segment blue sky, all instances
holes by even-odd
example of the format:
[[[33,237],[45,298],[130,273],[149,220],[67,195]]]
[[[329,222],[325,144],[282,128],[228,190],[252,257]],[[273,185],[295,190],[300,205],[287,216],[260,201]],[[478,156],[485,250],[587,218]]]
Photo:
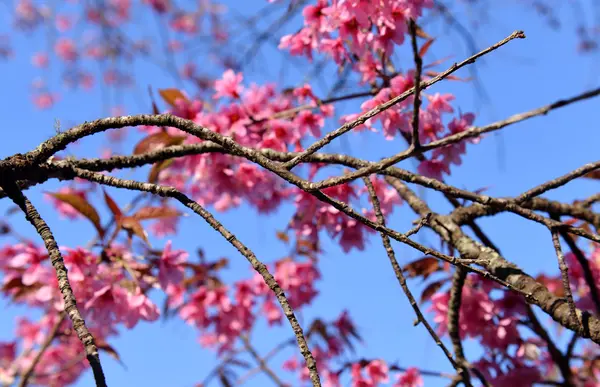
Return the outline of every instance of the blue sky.
[[[565,12],[564,29],[552,30],[533,12],[512,4],[494,7],[493,16],[473,32],[478,50],[486,47],[520,29],[525,31],[528,39],[515,41],[487,56],[476,64],[480,81],[489,99],[484,102],[472,83],[443,81],[433,86],[428,92],[454,93],[457,97],[454,106],[465,112],[472,111],[477,114],[476,124],[482,125],[574,95],[599,84],[598,57],[578,55],[572,17]],[[326,239],[320,267],[323,278],[318,286],[320,294],[312,306],[299,313],[302,321],[311,321],[314,317],[335,318],[344,308],[348,308],[365,342],[357,348],[357,356],[367,358],[379,357],[406,367],[415,366],[431,370],[451,372],[449,364],[421,326],[413,327],[414,314],[398,285],[377,236],[372,236],[365,251],[344,254],[337,244]],[[497,196],[516,195],[531,187],[597,159],[598,123],[600,119],[600,104],[597,99],[583,102],[507,128],[497,135],[491,135],[477,146],[469,146],[463,165],[454,169],[448,183],[471,190],[490,186],[489,194]],[[177,319],[165,323],[141,324],[112,341],[127,369],[106,355],[102,357],[109,385],[192,386],[203,379],[215,364],[214,354],[197,343],[197,332]],[[98,91],[66,93],[56,107],[48,111],[39,111],[30,103],[29,84],[38,73],[29,63],[30,55],[48,44],[42,32],[15,39],[15,59],[1,63],[3,90],[0,94],[0,112],[3,119],[3,140],[0,144],[0,157],[29,150],[53,134],[55,119],[59,119],[64,129],[83,121],[101,117],[104,113],[103,97]],[[510,214],[493,217],[478,222],[507,257],[532,274],[557,272],[557,264],[548,230]],[[276,239],[275,232],[285,227],[293,211],[292,206],[285,206],[274,215],[259,218],[253,210],[244,207],[215,216],[266,263],[286,255],[286,246]],[[251,268],[243,258],[198,217],[190,216],[182,220],[180,233],[174,240],[174,246],[193,252],[201,246],[210,260],[225,256],[231,261],[225,278],[234,279],[248,276]],[[300,58],[282,72],[280,57],[273,48],[261,52],[245,74],[246,79],[260,83],[275,80],[286,86],[296,85],[305,80],[310,67]],[[54,231],[60,245],[85,245],[94,233],[87,221],[75,222],[61,220],[42,197],[42,192],[56,190],[61,184],[50,182],[27,192]],[[403,150],[402,141],[385,141],[379,133],[351,133],[327,147],[327,152],[342,152],[375,160]],[[155,89],[175,86],[172,79],[155,67],[137,61],[134,68],[141,92],[125,97],[123,103],[131,114],[147,112],[150,105],[145,91],[148,83]],[[438,39],[430,51],[430,61],[453,54],[451,61],[459,61],[470,54],[460,36],[435,23],[427,32]],[[286,323],[270,331],[260,322],[251,336],[255,345],[262,354],[293,334]],[[581,179],[548,194],[550,198],[568,201],[598,192],[598,182]],[[3,302],[4,312],[0,321],[0,340],[13,337],[15,317],[24,311]],[[404,206],[389,219],[390,226],[405,231],[416,216]],[[104,139],[84,140],[73,151],[77,156],[96,156]],[[448,207],[437,193],[418,189],[434,210],[447,211]],[[255,0],[246,2],[224,2],[236,5],[238,13],[247,14],[264,6],[266,2]],[[406,263],[421,256],[418,251],[395,244],[400,263]],[[11,216],[10,223],[25,236],[35,237],[30,226],[18,216]],[[359,109],[360,101],[352,101],[339,106],[338,114],[347,114]],[[431,233],[421,232],[415,240],[439,247],[439,242]],[[126,204],[131,195],[109,190],[121,205]],[[467,344],[467,357],[476,360],[479,352],[477,345]],[[265,378],[257,376],[247,386],[270,385]],[[426,386],[447,385],[445,380],[425,378]],[[93,380],[89,372],[75,385],[90,386]],[[144,176],[147,171],[125,172],[120,175],[131,178]],[[138,135],[128,137],[124,151],[133,147]],[[422,288],[419,280],[409,284],[417,295]],[[198,65],[211,66],[201,54],[195,58]],[[274,368],[292,352],[288,351],[272,363]],[[410,57],[404,55],[403,67],[411,67]],[[413,161],[403,161],[402,167],[414,169]],[[461,69],[456,75],[466,77],[471,73]],[[162,246],[167,240],[153,240],[153,245]],[[9,205],[4,200],[0,207],[1,214]],[[292,24],[286,32],[294,31],[300,24]],[[441,71],[449,66],[448,62],[438,67]],[[329,122],[328,130],[335,129],[335,123]],[[354,86],[343,91],[363,90]],[[323,73],[327,85],[328,73]]]

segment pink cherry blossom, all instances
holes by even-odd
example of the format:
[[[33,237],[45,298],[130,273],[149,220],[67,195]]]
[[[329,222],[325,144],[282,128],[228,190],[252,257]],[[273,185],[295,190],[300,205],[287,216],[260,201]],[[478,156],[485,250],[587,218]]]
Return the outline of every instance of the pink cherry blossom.
[[[165,246],[159,261],[159,277],[158,275],[159,282],[162,288],[165,289],[170,285],[175,285],[183,279],[184,271],[182,264],[186,262],[188,255],[185,251],[181,250],[173,251],[171,247],[173,242],[168,241]]]
[[[413,367],[411,367],[404,372],[399,375],[397,381],[394,385],[394,387],[423,387],[424,385],[423,380],[418,369]]]
[[[229,97],[234,99],[239,98],[244,89],[241,83],[243,79],[243,75],[240,73],[236,74],[233,70],[229,69],[223,75],[221,79],[215,81],[215,89],[216,93],[213,98]]]

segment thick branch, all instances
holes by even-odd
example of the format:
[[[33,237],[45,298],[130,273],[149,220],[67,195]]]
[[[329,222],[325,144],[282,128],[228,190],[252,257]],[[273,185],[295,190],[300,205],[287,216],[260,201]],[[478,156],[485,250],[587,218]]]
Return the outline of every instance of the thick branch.
[[[464,258],[476,259],[478,264],[482,266],[493,275],[506,282],[523,294],[528,295],[527,301],[536,305],[561,325],[573,331],[578,332],[580,328],[580,320],[586,333],[595,343],[600,344],[600,320],[584,311],[576,310],[577,318],[572,318],[567,301],[552,294],[547,288],[525,273],[514,264],[509,262],[492,249],[482,245],[465,235],[458,225],[449,216],[441,216],[436,214],[432,216],[431,228],[445,241],[454,245]],[[394,187],[415,212],[422,215],[431,212],[426,203],[420,199],[403,183],[397,179],[387,178],[386,180]]]

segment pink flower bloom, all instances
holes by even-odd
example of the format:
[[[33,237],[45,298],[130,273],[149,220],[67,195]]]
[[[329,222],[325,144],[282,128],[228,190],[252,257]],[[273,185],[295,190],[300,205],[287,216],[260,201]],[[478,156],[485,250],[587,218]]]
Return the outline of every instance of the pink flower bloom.
[[[408,368],[404,373],[400,374],[396,383],[393,387],[423,387],[424,385],[422,377],[418,369],[416,368]]]
[[[69,272],[69,279],[72,281],[77,281],[82,282],[92,276],[97,267],[98,257],[94,255],[90,252],[82,248],[73,249],[69,248],[65,248],[64,260]]]
[[[143,3],[148,5],[153,8],[156,12],[160,13],[164,13],[168,11],[170,9],[171,5],[170,0],[142,0]]]
[[[279,305],[277,305],[269,298],[264,302],[262,306],[262,310],[270,326],[275,324],[280,325],[282,321],[281,320],[283,315],[280,309]]]
[[[317,99],[312,90],[312,88],[309,84],[305,84],[302,86],[294,89],[293,91],[293,95],[297,98],[299,103],[301,103],[305,101],[306,100],[314,101]]]
[[[340,37],[335,39],[322,39],[319,46],[319,50],[324,53],[329,54],[333,59],[336,64],[340,65],[350,56],[347,51],[343,41]]]
[[[316,29],[321,31],[321,26],[326,22],[326,18],[322,10],[328,6],[328,0],[318,0],[316,5],[309,5],[305,6],[302,12],[305,20],[305,25]]]
[[[192,35],[198,32],[198,16],[194,13],[179,13],[171,20],[170,25],[173,30],[184,33]]]
[[[158,278],[161,286],[164,290],[171,284],[176,285],[183,279],[184,273],[183,263],[185,263],[188,257],[188,253],[182,250],[173,251],[171,248],[173,242],[169,241],[166,244],[159,261],[159,273]]]
[[[41,343],[45,336],[42,330],[42,326],[38,323],[34,323],[30,322],[27,318],[23,317],[18,319],[16,335],[23,340],[23,345],[25,349],[31,349],[35,345]]]
[[[443,162],[439,160],[433,159],[435,160],[425,160],[420,163],[417,169],[419,173],[425,176],[439,180],[443,181],[442,173],[448,174],[449,176],[450,172],[448,165]]]
[[[283,364],[281,368],[287,371],[295,371],[299,369],[300,368],[300,364],[297,358],[295,356],[290,359],[286,360]]]
[[[45,53],[37,53],[32,56],[32,57],[31,61],[34,66],[42,68],[46,68],[48,66],[49,62],[48,55]]]
[[[228,97],[236,99],[239,98],[243,90],[241,83],[243,79],[243,75],[240,73],[236,74],[233,70],[229,69],[223,75],[222,79],[215,81],[215,87],[216,94],[212,97],[216,99],[223,97]]]
[[[374,385],[378,385],[380,383],[388,383],[389,379],[388,375],[389,369],[385,361],[379,360],[372,360],[366,367],[366,373],[370,376],[371,381]]]
[[[32,245],[19,244],[10,252],[14,255],[8,259],[7,265],[9,268],[20,269],[25,269],[21,274],[23,284],[27,285],[31,285],[43,279],[50,269],[42,265],[49,258],[45,248]]]
[[[36,93],[33,98],[33,102],[38,108],[43,109],[47,109],[51,107],[57,102],[58,98],[58,96],[54,94],[52,94],[48,92],[43,92],[39,93]]]
[[[439,93],[437,93],[432,96],[428,95],[425,95],[429,101],[428,110],[434,110],[432,111],[452,113],[454,110],[450,104],[450,102],[456,98],[454,96],[449,94],[442,95]]]
[[[294,120],[294,124],[298,125],[301,135],[304,135],[307,131],[311,133],[314,137],[318,138],[322,135],[320,130],[324,125],[324,119],[322,116],[315,114],[308,110],[304,110],[299,113]]]
[[[45,193],[45,198],[52,203],[52,204],[56,209],[61,217],[71,219],[76,219],[82,217],[81,213],[69,204],[55,198],[55,197]],[[72,188],[68,187],[64,187],[60,189],[59,188],[58,193],[63,194],[75,195],[85,200],[87,200],[85,191],[79,190]]]
[[[69,16],[63,15],[57,15],[55,20],[55,24],[58,31],[63,32],[65,32],[69,30],[72,26],[72,20]]]
[[[124,323],[126,327],[130,329],[134,327],[140,319],[147,321],[154,321],[158,319],[160,315],[160,313],[156,305],[152,303],[148,297],[140,292],[138,287],[136,294],[127,293],[127,311],[124,315]]]
[[[280,41],[279,49],[289,49],[291,55],[299,56],[304,54],[308,59],[312,61],[312,51],[317,45],[317,41],[313,33],[310,29],[305,28],[296,33],[297,34],[283,36]]]
[[[54,47],[56,55],[65,61],[69,62],[73,62],[77,60],[78,54],[73,40],[66,38],[59,38]]]

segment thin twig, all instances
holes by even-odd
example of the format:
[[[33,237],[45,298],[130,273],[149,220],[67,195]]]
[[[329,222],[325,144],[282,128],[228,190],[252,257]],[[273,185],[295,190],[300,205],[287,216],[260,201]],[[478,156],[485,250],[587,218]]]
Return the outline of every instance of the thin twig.
[[[0,183],[8,196],[24,213],[27,220],[33,225],[43,241],[50,257],[51,263],[55,270],[59,288],[64,300],[64,309],[68,314],[72,322],[73,328],[84,346],[88,360],[92,368],[97,387],[106,387],[106,382],[100,361],[99,354],[92,335],[89,331],[81,314],[77,306],[75,297],[67,275],[67,270],[61,253],[54,237],[50,229],[37,210],[29,200],[19,189],[14,182],[6,181]]]
[[[546,114],[550,111],[582,100],[600,95],[600,87],[575,96],[565,100],[560,100],[548,105],[532,110],[514,115],[506,119],[481,127],[473,127],[469,129],[426,144],[422,144],[420,148],[416,150],[411,148],[390,157],[385,158],[378,162],[369,165],[351,173],[341,176],[329,178],[314,184],[315,189],[322,189],[351,181],[367,175],[382,171],[391,166],[418,153],[421,153],[455,143],[459,142],[465,139],[477,137],[483,134],[495,131],[530,118]]]
[[[458,373],[461,377],[461,381],[465,384],[465,387],[472,387],[468,367],[468,363],[465,356],[460,335],[460,310],[462,302],[462,290],[464,286],[467,275],[467,273],[464,269],[457,267],[453,276],[451,289],[450,292],[450,298],[448,302],[448,333],[453,345],[455,355],[457,364],[457,369]]]
[[[559,231],[560,236],[564,239],[572,253],[573,253],[582,269],[585,281],[589,288],[591,298],[595,306],[597,314],[600,315],[600,296],[598,292],[598,288],[589,262],[583,251],[579,248],[573,238],[563,230]],[[557,215],[554,219],[559,220]]]
[[[586,164],[562,176],[551,180],[527,191],[515,198],[515,203],[521,203],[550,190],[560,187],[577,178],[595,170],[600,168],[600,161]]]
[[[47,350],[59,331],[60,326],[66,317],[66,313],[63,311],[58,314],[57,320],[48,333],[46,337],[42,343],[38,351],[32,361],[29,365],[22,373],[20,381],[17,387],[24,387],[28,385],[29,378],[31,377],[34,372],[35,368],[40,361],[42,357],[46,350]]]
[[[547,345],[549,354],[561,373],[566,383],[570,382],[573,375],[569,363],[569,358],[563,355],[537,317],[533,309],[530,305],[525,305],[527,309],[527,315],[532,329]]]
[[[240,241],[206,210],[202,206],[174,188],[170,187],[121,179],[93,172],[73,168],[74,173],[81,178],[101,184],[131,190],[148,192],[163,197],[169,197],[178,201],[199,215],[214,229],[218,232],[247,259],[252,266],[262,277],[267,286],[272,290],[281,306],[285,315],[293,329],[301,353],[305,360],[313,386],[317,387],[321,386],[316,363],[310,350],[302,329],[281,287],[265,265],[257,258],[253,252]]]
[[[277,386],[282,387],[288,387],[288,384],[284,383],[267,364],[266,362],[258,353],[252,346],[250,340],[246,334],[241,334],[240,338],[245,348],[250,354],[258,364],[260,369],[271,378],[271,379]]]
[[[419,121],[421,101],[420,97],[421,87],[422,63],[422,59],[419,52],[417,41],[416,25],[413,19],[410,19],[409,23],[409,27],[411,39],[411,43],[413,54],[413,58],[415,65],[414,85],[415,85],[413,110],[412,121],[412,129],[411,148],[415,150],[420,149],[419,128]]]
[[[408,98],[408,97],[416,92],[414,87],[384,103],[379,105],[350,122],[329,133],[324,137],[311,145],[302,153],[283,165],[285,169],[290,170],[303,161],[307,157],[325,146],[338,137],[363,124],[369,119],[375,116]],[[431,79],[420,83],[420,88],[423,90],[445,78],[459,69],[469,64],[475,63],[476,59],[502,46],[516,38],[525,39],[525,34],[521,31],[515,31],[510,36],[472,56],[457,64],[453,64],[450,68]]]
[[[551,229],[552,240],[556,253],[558,261],[562,279],[563,286],[565,293],[566,299],[569,307],[570,315],[571,319],[579,324],[579,320],[577,316],[576,308],[573,297],[571,289],[570,282],[568,274],[568,268],[565,262],[564,257],[560,243],[558,230]],[[583,337],[584,334],[583,329],[582,324],[580,333]]]
[[[454,368],[459,371],[460,367],[453,358],[451,353],[443,343],[440,338],[423,315],[415,299],[407,285],[403,272],[395,257],[395,253],[391,245],[390,239],[386,233],[380,231],[381,239],[397,279],[419,321],[423,323],[431,337],[434,339],[435,343],[439,346]],[[372,183],[368,178],[363,178],[364,182],[367,187],[370,198],[379,224],[385,226],[385,219],[382,213],[379,200]],[[422,221],[420,223],[421,227],[426,222]]]

